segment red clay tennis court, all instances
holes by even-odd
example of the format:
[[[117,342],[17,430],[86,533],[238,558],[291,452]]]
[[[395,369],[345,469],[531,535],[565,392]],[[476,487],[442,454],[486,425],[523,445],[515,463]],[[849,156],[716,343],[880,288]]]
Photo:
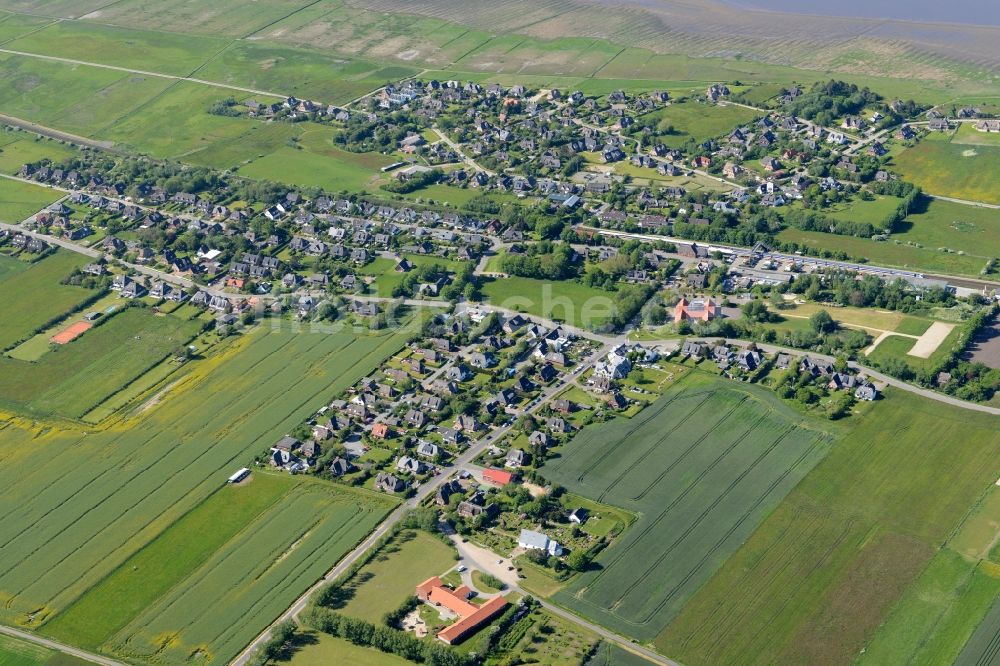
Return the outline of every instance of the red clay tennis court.
[[[66,344],[81,335],[92,327],[91,323],[83,321],[79,321],[71,325],[62,331],[53,336],[50,341],[57,344]]]

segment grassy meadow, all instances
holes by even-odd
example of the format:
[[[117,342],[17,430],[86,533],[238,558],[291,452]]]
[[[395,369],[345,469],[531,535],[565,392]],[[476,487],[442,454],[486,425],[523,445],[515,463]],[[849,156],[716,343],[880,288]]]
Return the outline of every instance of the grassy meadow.
[[[414,588],[432,576],[441,575],[456,565],[454,549],[423,531],[403,531],[386,546],[380,549],[374,559],[362,567],[341,589],[342,601],[335,608],[339,613],[363,619],[378,624],[386,613],[395,609],[409,596],[414,594]]]
[[[905,179],[919,185],[930,194],[995,204],[1000,204],[1000,192],[995,185],[1000,174],[1000,147],[988,145],[969,145],[950,141],[951,135],[936,134],[926,138],[915,146],[904,151],[894,158],[893,167]]]
[[[598,328],[607,323],[614,307],[614,292],[588,287],[581,283],[572,281],[553,282],[519,277],[509,277],[501,279],[488,279],[482,287],[483,299],[494,305],[582,327]]]
[[[18,224],[40,210],[63,196],[61,192],[40,186],[13,180],[0,178],[0,222],[5,222],[11,224]]]
[[[97,292],[79,287],[59,284],[72,270],[86,264],[86,257],[70,252],[59,251],[29,265],[17,259],[6,258],[3,263],[17,268],[9,268],[0,274],[0,285],[5,297],[0,300],[0,319],[4,324],[0,329],[0,350],[6,350],[28,337],[54,319],[74,310],[97,296]],[[2,193],[4,181],[0,178],[0,193]],[[19,264],[11,264],[15,260]]]
[[[542,469],[545,477],[575,493],[637,513],[639,517],[618,541],[598,555],[595,566],[553,597],[556,602],[622,634],[644,641],[653,640],[699,588],[796,484],[826,454],[832,437],[820,425],[792,412],[765,390],[740,386],[695,371],[637,416],[585,429]]]

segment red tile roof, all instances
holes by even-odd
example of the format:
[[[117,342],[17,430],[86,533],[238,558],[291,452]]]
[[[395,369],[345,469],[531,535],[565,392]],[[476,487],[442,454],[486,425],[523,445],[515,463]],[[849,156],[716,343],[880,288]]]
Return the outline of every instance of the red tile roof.
[[[483,478],[484,480],[497,485],[505,485],[514,481],[514,474],[505,470],[489,469],[485,469],[483,472]]]
[[[479,607],[466,599],[471,591],[465,584],[454,590],[444,585],[438,576],[425,581],[416,587],[416,595],[423,600],[446,608],[459,617],[458,621],[438,633],[438,638],[449,645],[459,641],[468,634],[500,613],[508,605],[504,597],[494,597]]]
[[[465,617],[438,633],[438,638],[449,645],[459,641],[469,633],[489,621],[497,615],[507,606],[506,598],[498,596],[491,599],[478,608],[471,614]]]

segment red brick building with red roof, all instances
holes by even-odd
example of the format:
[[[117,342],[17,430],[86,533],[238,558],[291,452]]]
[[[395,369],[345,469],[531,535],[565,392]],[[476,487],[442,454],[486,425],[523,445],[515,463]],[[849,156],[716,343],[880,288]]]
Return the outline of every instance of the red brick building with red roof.
[[[453,589],[444,585],[438,576],[434,576],[416,587],[416,595],[420,600],[433,605],[443,607],[459,617],[457,621],[437,634],[437,638],[450,645],[459,642],[477,628],[491,620],[507,606],[505,597],[499,596],[490,599],[482,605],[476,605],[467,600],[472,591],[465,585]]]

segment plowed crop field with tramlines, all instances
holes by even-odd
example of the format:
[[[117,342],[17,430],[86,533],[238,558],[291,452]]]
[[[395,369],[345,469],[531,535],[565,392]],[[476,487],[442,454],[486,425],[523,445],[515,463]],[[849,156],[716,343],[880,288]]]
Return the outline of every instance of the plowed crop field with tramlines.
[[[226,520],[226,478],[403,345],[403,334],[308,333],[261,328],[245,335],[226,352],[193,368],[156,407],[97,430],[66,424],[36,422],[0,412],[0,504],[15,508],[0,525],[0,622],[25,625],[74,644],[148,662],[180,663],[196,654],[202,661],[223,664],[373,527],[395,502],[373,494],[300,482]],[[213,497],[217,508],[199,517],[197,511]],[[265,489],[259,479],[250,485],[252,495]]]
[[[788,410],[768,392],[693,372],[665,396],[631,420],[621,419],[582,431],[543,472],[548,479],[584,496],[629,509],[641,516],[623,538],[597,556],[597,565],[555,596],[556,601],[622,634],[646,641],[656,636],[696,590],[754,530],[758,524],[826,453],[832,438],[817,424]]]

